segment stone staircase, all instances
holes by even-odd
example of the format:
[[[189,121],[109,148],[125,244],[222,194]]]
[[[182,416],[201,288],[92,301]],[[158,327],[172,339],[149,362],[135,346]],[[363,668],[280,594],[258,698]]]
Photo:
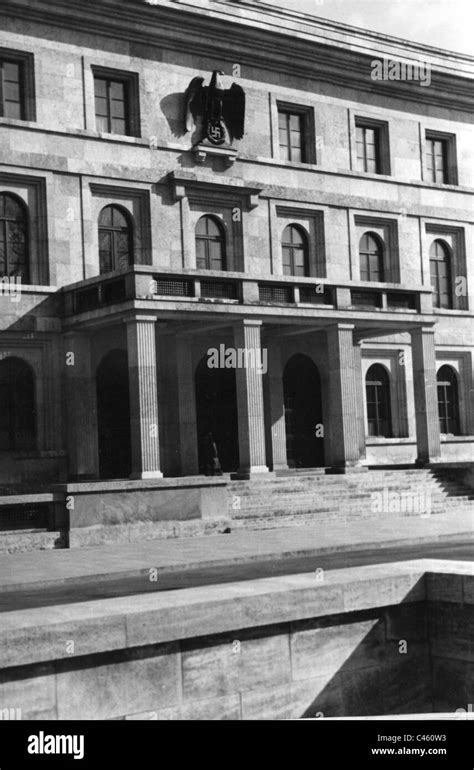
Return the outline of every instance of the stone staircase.
[[[232,530],[241,528],[258,529],[311,524],[322,522],[373,518],[385,515],[435,515],[441,513],[472,512],[474,522],[474,492],[461,483],[462,474],[455,469],[410,468],[403,469],[371,469],[366,472],[327,475],[321,470],[295,473],[249,481],[233,481],[228,484],[229,504],[229,514],[232,520]]]

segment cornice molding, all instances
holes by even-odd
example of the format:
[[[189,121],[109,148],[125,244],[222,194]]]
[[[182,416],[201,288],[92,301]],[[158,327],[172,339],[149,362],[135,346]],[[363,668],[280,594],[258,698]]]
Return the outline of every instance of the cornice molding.
[[[369,54],[336,44],[323,43],[298,36],[279,27],[265,29],[244,25],[239,17],[208,12],[182,4],[150,5],[140,0],[36,0],[34,4],[19,0],[2,0],[3,15],[91,34],[104,36],[192,54],[203,57],[233,61],[245,66],[256,67],[291,76],[317,80],[347,88],[387,96],[395,100],[410,101],[470,112],[474,111],[473,78],[441,71],[432,65],[430,87],[421,87],[418,82],[372,81],[370,63],[375,58],[381,58],[380,49]],[[458,56],[460,60],[470,61],[469,57]],[[403,58],[407,61],[416,61],[413,57]]]

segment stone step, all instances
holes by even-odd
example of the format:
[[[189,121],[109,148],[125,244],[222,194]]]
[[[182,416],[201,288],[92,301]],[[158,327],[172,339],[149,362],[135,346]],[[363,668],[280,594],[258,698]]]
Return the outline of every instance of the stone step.
[[[39,529],[23,529],[19,530],[5,530],[0,532],[0,554],[10,554],[30,551],[60,549],[67,547],[67,534],[62,531],[54,531]]]

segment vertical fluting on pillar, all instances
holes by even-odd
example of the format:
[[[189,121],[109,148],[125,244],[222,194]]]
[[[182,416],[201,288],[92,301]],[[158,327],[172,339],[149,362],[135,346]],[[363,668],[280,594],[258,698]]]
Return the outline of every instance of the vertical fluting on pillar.
[[[358,400],[357,370],[354,352],[353,333],[353,326],[349,324],[337,324],[327,330],[329,396],[330,412],[330,423],[329,427],[331,464],[336,467],[344,467],[357,464],[360,458],[359,449]]]
[[[417,460],[421,463],[426,463],[437,459],[441,456],[440,435],[437,391],[435,342],[434,329],[430,327],[422,327],[411,332],[416,427],[417,439]]]
[[[283,384],[283,375],[281,361],[281,354],[280,343],[273,339],[268,348],[268,375],[264,390],[269,408],[269,434],[272,469],[288,469],[287,459],[285,418]]]
[[[244,473],[254,473],[269,472],[266,463],[264,418],[262,373],[261,322],[245,320],[234,326],[234,340],[237,353],[243,350],[242,359],[245,355],[246,366],[237,366],[236,371],[237,401],[239,434],[240,471]]]
[[[130,399],[131,444],[132,452],[132,478],[161,477],[159,443],[156,356],[155,319],[137,317],[127,321],[127,335]]]

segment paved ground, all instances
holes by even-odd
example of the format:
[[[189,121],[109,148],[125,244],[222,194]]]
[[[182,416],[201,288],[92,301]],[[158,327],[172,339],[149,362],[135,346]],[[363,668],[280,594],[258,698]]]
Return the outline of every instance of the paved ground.
[[[227,534],[188,538],[148,541],[119,545],[52,551],[40,551],[2,556],[0,563],[0,591],[24,591],[66,586],[72,591],[73,587],[108,580],[116,582],[133,576],[150,579],[150,570],[170,574],[174,572],[196,568],[203,569],[256,562],[277,561],[284,558],[314,557],[348,551],[352,553],[389,547],[393,549],[425,544],[464,544],[474,549],[474,517],[468,513],[451,514],[407,517],[385,516],[377,519],[327,523],[309,526],[253,531],[248,530]]]

